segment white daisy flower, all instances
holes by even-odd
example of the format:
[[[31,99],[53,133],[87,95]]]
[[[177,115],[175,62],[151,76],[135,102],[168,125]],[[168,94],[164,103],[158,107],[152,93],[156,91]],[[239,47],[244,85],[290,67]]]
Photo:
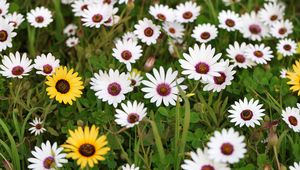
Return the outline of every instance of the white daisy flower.
[[[4,17],[5,21],[9,24],[11,24],[14,28],[18,28],[20,25],[24,20],[24,18],[22,14],[19,14],[15,12],[14,13],[10,13],[5,16]]]
[[[34,9],[30,10],[29,14],[28,12],[27,15],[27,19],[31,26],[33,26],[37,28],[41,28],[46,27],[53,21],[51,11],[48,9],[44,7],[37,7]]]
[[[256,64],[250,59],[245,56],[245,51],[247,47],[247,45],[244,41],[242,44],[239,44],[236,40],[233,45],[228,45],[230,46],[226,49],[227,55],[230,59],[231,57],[231,62],[233,62],[235,67],[236,65],[237,67],[247,69],[245,68],[250,68]]]
[[[193,34],[191,36],[197,41],[201,43],[205,43],[210,41],[216,38],[218,33],[218,30],[215,25],[213,25],[208,23],[206,24],[200,24],[193,29]]]
[[[237,162],[244,157],[246,152],[247,152],[246,148],[246,144],[244,142],[245,137],[237,132],[232,128],[228,129],[222,129],[221,133],[220,131],[215,131],[213,136],[210,139],[207,145],[208,147],[208,158],[217,162],[223,162],[223,163],[227,162],[231,164]]]
[[[29,169],[38,170],[51,170],[61,168],[63,167],[63,164],[68,162],[66,158],[66,155],[68,154],[62,153],[63,149],[62,147],[58,147],[56,141],[52,146],[48,140],[46,143],[42,143],[40,148],[36,146],[34,151],[31,151],[31,152],[34,157],[29,158],[28,160],[30,163],[28,166]]]
[[[0,17],[1,17],[5,16],[8,12],[9,7],[9,3],[6,2],[6,0],[0,0]]]
[[[139,167],[138,167],[134,164],[131,165],[127,164],[125,166],[124,164],[121,168],[123,169],[121,170],[139,170]]]
[[[69,24],[64,28],[63,33],[66,34],[68,36],[74,36],[75,35],[78,28],[75,24]]]
[[[111,16],[108,20],[104,22],[104,26],[109,27],[110,27],[117,24],[120,20],[120,16],[116,15],[112,15],[114,16]]]
[[[270,47],[264,45],[264,44],[257,45],[259,44],[251,45],[253,44],[251,44],[246,48],[245,53],[246,57],[250,59],[256,63],[259,64],[267,64],[267,62],[271,60],[274,56],[272,55],[272,51]]]
[[[134,3],[135,0],[119,0],[119,4],[126,3],[124,4]]]
[[[195,43],[194,48],[189,47],[189,54],[185,53],[183,53],[183,55],[184,59],[180,59],[179,62],[181,66],[183,69],[182,74],[184,75],[188,75],[188,78],[191,79],[198,80],[202,79],[204,81],[213,81],[213,76],[220,76],[219,72],[224,71],[225,67],[225,63],[219,63],[218,61],[222,55],[221,53],[215,55],[215,49],[210,45],[206,46],[205,44],[201,44],[201,48],[196,44]]]
[[[252,99],[248,101],[247,98],[244,98],[244,101],[240,99],[237,103],[237,100],[234,105],[231,105],[231,110],[229,110],[227,111],[231,114],[228,116],[231,120],[229,121],[235,123],[235,126],[239,125],[240,127],[244,126],[251,127],[255,128],[255,125],[260,125],[260,121],[265,114],[264,113],[265,110],[262,107],[264,106],[261,104],[259,104],[259,100],[256,100]]]
[[[202,151],[199,147],[196,152],[192,152],[190,153],[191,157],[191,161],[190,159],[185,159],[183,164],[181,166],[182,169],[185,170],[230,170],[230,169],[227,164],[223,163],[216,162],[208,158],[208,152],[206,147],[203,151]]]
[[[291,21],[287,20],[280,20],[282,21],[277,21],[272,24],[270,31],[271,35],[276,38],[280,39],[282,38],[286,38],[287,36],[293,32],[293,23]]]
[[[150,6],[149,11],[150,14],[156,19],[162,21],[173,22],[175,19],[175,15],[174,10],[169,7],[170,6],[159,4],[155,4],[154,6]]]
[[[284,8],[280,5],[276,3],[265,3],[263,8],[259,10],[258,15],[258,16],[262,22],[270,26],[271,25],[276,21],[282,20],[283,18],[284,12]]]
[[[117,47],[113,48],[113,52],[112,56],[113,56],[117,59],[122,63],[126,64],[126,67],[128,71],[131,71],[132,67],[131,68],[131,64],[135,63],[142,55],[142,48],[141,46],[137,44],[137,42],[131,40],[127,41],[118,40],[115,45]]]
[[[247,13],[241,16],[241,22],[238,23],[239,31],[242,33],[244,38],[247,38],[254,41],[260,41],[264,38],[268,36],[269,36],[269,30],[267,26],[262,23],[258,17],[258,16],[253,10],[251,13]]]
[[[190,1],[186,1],[185,3],[180,3],[180,4],[176,6],[175,14],[176,20],[180,23],[186,23],[193,22],[198,17],[200,13],[201,7],[199,6],[194,2]]]
[[[160,31],[160,26],[156,25],[150,20],[146,18],[142,19],[144,20],[139,20],[137,24],[133,27],[135,27],[135,31],[134,32],[137,36],[142,42],[148,44],[146,45],[156,44],[156,42],[161,32]]]
[[[129,32],[125,33],[122,37],[123,42],[124,41],[128,41],[131,40],[137,42],[138,42],[138,36],[137,38],[136,34],[133,33],[135,32]]]
[[[239,14],[238,14],[233,11],[229,10],[226,11],[224,10],[220,12],[218,16],[219,23],[219,27],[223,29],[225,29],[230,32],[233,31],[237,30],[238,29],[237,24],[241,22],[241,20]]]
[[[55,69],[59,67],[59,62],[61,62],[57,59],[50,53],[46,54],[48,55],[42,54],[35,59],[34,62],[33,67],[37,70],[39,70],[35,73],[47,76],[48,75],[52,75],[55,71]]]
[[[67,5],[71,4],[76,0],[61,0],[61,3]]]
[[[287,69],[281,69],[280,74],[281,79],[282,78],[286,78],[287,76],[287,71],[288,73]]]
[[[118,0],[100,0],[101,5],[102,4],[105,4],[113,6],[117,1]],[[97,0],[94,1],[96,2]]]
[[[295,132],[300,132],[300,110],[299,108],[295,108],[287,107],[288,108],[284,108],[286,109],[282,111],[282,118],[291,129]]]
[[[0,52],[7,49],[7,48],[11,48],[12,46],[12,38],[16,36],[18,34],[14,32],[13,33],[14,27],[12,25],[8,24],[5,20],[0,17]]]
[[[138,124],[146,116],[147,112],[147,108],[144,107],[144,103],[139,103],[136,101],[133,102],[127,101],[127,104],[122,103],[121,105],[122,109],[116,109],[116,111],[115,118],[116,116],[115,122],[119,125],[123,127],[130,128]]]
[[[154,69],[153,70],[153,75],[146,73],[146,77],[150,80],[143,80],[142,83],[145,87],[141,89],[142,91],[146,93],[144,97],[147,99],[151,98],[150,102],[152,103],[156,103],[157,107],[161,105],[162,103],[166,106],[172,105],[176,105],[177,98],[179,93],[179,89],[176,87],[178,86],[184,91],[188,87],[180,84],[184,81],[184,78],[177,78],[178,72],[177,70],[173,72],[172,68],[169,68],[166,72],[162,66],[158,69],[160,70]]]
[[[94,5],[89,5],[87,10],[84,10],[81,17],[82,17],[81,19],[83,23],[83,25],[87,27],[91,27],[100,28],[100,26],[112,16],[113,12],[113,6],[105,4],[96,4]]]
[[[71,48],[72,47],[76,46],[79,42],[79,38],[75,37],[69,37],[66,41],[66,45]]]
[[[173,38],[178,39],[178,38],[181,39],[184,35],[185,28],[184,27],[181,23],[175,22],[164,22],[163,25],[164,32],[165,30],[169,36]]]
[[[228,6],[233,5],[240,2],[240,0],[222,0],[225,5]]]
[[[72,6],[72,11],[74,14],[74,15],[79,17],[82,16],[83,12],[83,11],[88,9],[88,6],[93,5],[95,5],[95,1],[93,0],[76,0],[72,3],[71,8]]]
[[[277,52],[278,52],[284,56],[284,57],[288,56],[292,56],[292,55],[296,54],[297,50],[297,44],[294,40],[286,38],[287,39],[283,39],[279,40],[279,41],[276,48],[277,48]]]
[[[99,73],[95,73],[93,78],[91,78],[91,89],[95,91],[96,92],[95,94],[98,98],[104,102],[108,102],[109,105],[113,105],[115,107],[125,99],[125,95],[133,90],[134,89],[130,86],[131,82],[128,78],[128,75],[124,73],[119,74],[119,70],[115,70],[110,69],[108,73],[105,71],[99,70]]]
[[[129,77],[130,82],[131,80],[131,86],[136,87],[140,85],[143,78],[141,75],[141,72],[136,69],[133,69],[128,75]]]
[[[5,55],[3,59],[2,60],[2,65],[0,65],[1,70],[0,71],[0,75],[1,73],[3,77],[4,76],[8,78],[15,78],[15,77],[19,78],[23,78],[23,76],[27,76],[30,71],[31,71],[33,66],[31,64],[32,60],[28,58],[26,53],[23,53],[22,57],[21,55],[18,51],[15,54],[11,53],[10,52],[9,57]]]
[[[229,65],[229,60],[224,61],[223,59],[219,62],[225,62],[225,70],[220,72],[217,72],[221,75],[219,76],[213,76],[213,82],[209,81],[203,83],[207,83],[202,90],[207,91],[219,92],[224,89],[228,86],[232,84],[231,83],[234,78],[233,75],[237,72],[233,70],[234,66],[233,65]]]
[[[300,170],[300,162],[294,162],[293,166],[289,166],[289,170]]]
[[[33,132],[35,136],[39,135],[45,132],[46,130],[43,126],[43,124],[41,120],[41,119],[36,117],[33,121],[29,123],[29,124],[33,127],[29,128],[30,133],[33,134]]]

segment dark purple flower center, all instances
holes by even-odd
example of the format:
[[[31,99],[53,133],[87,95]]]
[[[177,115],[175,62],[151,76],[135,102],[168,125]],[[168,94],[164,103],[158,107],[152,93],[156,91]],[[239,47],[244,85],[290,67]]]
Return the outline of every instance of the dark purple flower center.
[[[240,54],[239,54],[235,56],[235,60],[239,63],[244,63],[246,59],[245,59],[244,55]]]
[[[51,73],[53,69],[51,65],[47,64],[43,66],[43,72],[46,74],[50,74]]]
[[[298,122],[297,118],[293,116],[289,116],[288,119],[291,125],[296,126],[297,126]]]
[[[46,158],[43,162],[43,164],[44,168],[49,169],[50,169],[53,163],[55,163],[55,161],[54,157],[50,156]]]
[[[200,170],[215,170],[215,168],[213,166],[209,165],[203,165]]]
[[[14,68],[13,66],[12,73],[13,75],[18,76],[23,74],[24,72],[24,71],[23,67],[19,66],[15,66]]]
[[[256,24],[253,24],[249,26],[249,31],[253,34],[260,34],[261,32],[262,31],[260,26]]]
[[[153,36],[154,32],[154,31],[151,27],[147,27],[144,31],[144,35],[148,37],[149,37]]]
[[[139,120],[139,115],[135,113],[130,113],[127,118],[127,121],[132,124],[138,122]]]
[[[243,110],[240,114],[241,118],[245,121],[247,121],[251,120],[253,116],[253,112],[251,110],[247,109],[245,110]]]
[[[103,17],[101,14],[96,14],[92,17],[92,21],[95,23],[100,23],[102,21]]]
[[[37,16],[35,19],[36,22],[38,23],[42,23],[44,21],[44,17],[42,16]]]
[[[193,13],[189,11],[188,11],[184,13],[183,13],[182,17],[185,19],[191,19],[193,17]]]
[[[235,25],[235,21],[231,19],[226,19],[225,24],[229,27],[234,27]]]
[[[201,62],[199,62],[195,67],[196,72],[201,74],[205,74],[209,72],[209,65],[205,63]]]
[[[160,13],[158,15],[157,13],[157,18],[158,18],[163,21],[167,20],[166,19],[165,15],[164,15]]]
[[[125,60],[130,60],[132,58],[132,54],[129,50],[125,50],[121,53],[121,57]]]
[[[167,96],[171,93],[171,89],[170,85],[165,83],[162,83],[158,85],[156,89],[157,93],[162,96]]]
[[[120,84],[116,82],[109,84],[107,89],[109,94],[113,96],[115,96],[119,95],[122,89],[121,88]]]
[[[220,85],[224,83],[226,79],[226,77],[225,73],[221,72],[217,72],[221,75],[219,76],[215,76],[213,77],[215,84]]]

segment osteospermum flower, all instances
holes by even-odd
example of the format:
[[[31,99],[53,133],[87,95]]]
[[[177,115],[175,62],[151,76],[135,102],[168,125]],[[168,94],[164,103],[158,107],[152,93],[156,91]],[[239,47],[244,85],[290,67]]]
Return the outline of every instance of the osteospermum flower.
[[[125,99],[125,95],[133,90],[134,89],[130,86],[131,82],[128,78],[128,75],[124,73],[119,73],[119,70],[115,70],[110,69],[108,73],[105,71],[99,70],[99,73],[95,73],[93,78],[91,78],[91,89],[95,91],[96,92],[95,94],[98,98],[99,99],[105,102],[107,101],[109,105],[113,105],[115,107]]]
[[[54,73],[55,69],[59,67],[59,62],[61,62],[57,59],[50,53],[46,54],[48,55],[42,54],[35,59],[33,67],[38,70],[37,73],[37,74],[46,75],[52,75]]]
[[[220,62],[224,62],[226,63],[224,67],[225,67],[224,71],[217,72],[221,75],[219,76],[214,76],[213,78],[213,82],[209,81],[205,82],[206,84],[203,89],[204,91],[208,91],[219,92],[224,89],[228,86],[232,84],[231,83],[234,78],[233,75],[237,72],[233,70],[234,66],[233,65],[229,65],[229,60],[223,61],[225,60],[221,60]]]
[[[115,122],[119,125],[123,127],[130,128],[136,125],[146,116],[147,112],[146,113],[147,109],[144,107],[144,103],[139,103],[136,101],[132,102],[128,101],[127,102],[126,104],[123,103],[121,104],[122,110],[120,109],[116,109],[116,111],[115,118],[116,116]]]
[[[5,16],[4,18],[7,23],[11,25],[15,28],[18,28],[20,25],[24,20],[24,18],[22,14],[19,14],[15,12],[14,13],[10,13],[6,15]]]
[[[127,32],[122,36],[122,40],[124,41],[128,41],[131,40],[137,42],[138,40],[138,38],[134,32]]]
[[[245,137],[241,135],[232,128],[228,129],[222,129],[221,133],[220,131],[215,131],[213,136],[210,139],[207,145],[208,147],[208,158],[217,162],[222,162],[235,163],[245,156],[246,151],[247,152],[246,148],[246,144],[244,142]]]
[[[0,17],[2,17],[6,15],[8,13],[9,3],[6,2],[6,0],[0,0]]]
[[[72,12],[73,12],[75,16],[82,16],[83,12],[83,11],[88,9],[88,6],[93,5],[95,5],[95,1],[93,0],[76,0],[72,3],[71,8],[72,6]]]
[[[135,164],[129,165],[130,164],[126,164],[121,167],[122,169],[123,170],[139,170],[139,166],[138,168]]]
[[[136,69],[134,69],[129,73],[128,77],[129,75],[129,79],[131,82],[131,86],[136,87],[140,85],[143,78],[141,75],[141,72]]]
[[[260,41],[264,38],[268,36],[269,32],[269,31],[268,27],[261,22],[257,15],[253,10],[251,13],[247,13],[241,16],[240,24],[239,22],[238,24],[239,30],[243,35],[244,38],[247,38],[254,41]]]
[[[131,64],[135,63],[142,55],[142,47],[139,45],[138,45],[136,41],[128,40],[129,41],[124,40],[126,41],[118,40],[115,45],[117,47],[113,48],[113,52],[112,56],[113,56],[117,59],[122,63],[126,64],[126,67],[128,71],[131,71],[132,67],[131,68]]]
[[[228,10],[226,11],[224,10],[220,12],[218,16],[219,23],[219,27],[223,29],[225,29],[230,32],[230,31],[234,31],[238,29],[239,28],[237,26],[240,21],[241,23],[239,14],[235,13],[234,11]]]
[[[66,5],[71,4],[76,0],[61,0],[61,3]]]
[[[71,47],[75,47],[79,42],[79,38],[75,37],[69,37],[66,41],[66,45],[71,48]]]
[[[230,170],[230,169],[227,164],[214,161],[208,158],[208,155],[207,148],[206,148],[202,151],[199,147],[196,152],[192,152],[190,153],[191,157],[191,161],[190,159],[185,159],[183,164],[181,166],[182,169],[185,170]]]
[[[295,163],[291,166],[289,166],[289,170],[300,170],[300,162],[293,162]]]
[[[218,33],[218,31],[216,27],[217,26],[207,23],[209,24],[200,24],[194,28],[192,36],[195,40],[201,43],[205,43],[210,41],[216,38]]]
[[[187,23],[192,22],[198,17],[200,13],[201,7],[199,6],[194,2],[190,1],[186,1],[185,3],[181,3],[176,6],[175,15],[177,22],[183,23]]]
[[[228,6],[233,5],[240,2],[240,0],[222,0],[225,5]]]
[[[258,12],[258,16],[262,22],[263,22],[268,25],[272,25],[275,21],[278,21],[283,19],[284,11],[284,7],[276,3],[265,3],[263,8]]]
[[[300,110],[299,108],[295,108],[287,107],[288,108],[284,108],[286,109],[282,111],[282,118],[291,129],[296,132],[300,132]]]
[[[279,39],[284,38],[285,38],[290,34],[293,32],[293,23],[291,21],[287,20],[279,20],[281,21],[277,21],[273,23],[271,27],[270,32],[272,36]]]
[[[63,33],[66,34],[68,36],[74,36],[76,33],[76,31],[78,27],[74,24],[69,24],[64,28]]]
[[[179,39],[183,37],[184,33],[185,30],[183,25],[181,23],[175,22],[164,22],[163,25],[164,32],[165,30],[169,36],[176,39]]]
[[[21,55],[18,51],[15,54],[11,53],[10,52],[9,57],[5,55],[3,59],[2,60],[2,65],[0,65],[1,71],[0,69],[0,73],[4,76],[8,78],[23,78],[23,76],[27,76],[30,71],[31,71],[33,66],[31,64],[32,60],[31,60],[28,58],[26,53],[23,53],[22,57]]]
[[[90,27],[101,28],[99,27],[112,16],[113,12],[113,6],[105,4],[97,4],[93,5],[89,5],[87,10],[84,10],[81,16],[82,17],[81,19],[83,23],[84,26]]]
[[[62,146],[65,150],[68,153],[66,157],[69,158],[73,158],[71,159],[77,160],[77,164],[80,165],[81,169],[82,169],[88,166],[92,168],[100,161],[106,160],[103,156],[107,154],[110,149],[110,148],[106,146],[108,142],[107,141],[107,136],[103,135],[99,137],[99,128],[98,128],[94,125],[90,128],[87,126],[83,127],[85,128],[79,127],[73,131],[69,130],[70,135],[66,141]]]
[[[47,130],[43,127],[43,124],[41,120],[41,119],[36,117],[33,121],[29,123],[29,124],[33,127],[29,128],[30,133],[33,134],[33,132],[35,136],[39,135],[43,133],[45,133],[43,132]]]
[[[150,20],[146,18],[142,19],[144,20],[139,20],[137,24],[133,27],[135,27],[135,31],[134,32],[140,40],[148,45],[155,44],[156,44],[157,39],[159,36],[161,32],[160,31],[160,26],[156,25]]]
[[[287,77],[289,80],[288,84],[291,85],[290,91],[291,89],[294,92],[298,92],[298,96],[300,96],[300,61],[296,61],[296,62],[293,66],[293,71],[291,71],[287,72]]]
[[[38,170],[50,170],[60,168],[62,168],[64,164],[68,162],[66,158],[65,160],[66,154],[64,153],[62,153],[63,148],[59,147],[58,147],[56,141],[52,146],[51,144],[48,140],[46,143],[42,143],[40,148],[36,146],[34,151],[31,151],[31,152],[34,157],[29,158],[28,160],[30,163],[28,166],[29,169]]]
[[[163,67],[160,67],[159,70],[155,69],[153,69],[153,75],[146,73],[146,77],[150,80],[143,80],[142,83],[146,86],[140,90],[146,93],[144,97],[148,99],[149,97],[151,103],[156,103],[156,106],[160,106],[162,103],[166,106],[172,105],[176,105],[177,97],[178,99],[179,89],[176,87],[178,86],[183,90],[187,89],[187,86],[181,84],[184,80],[184,78],[177,78],[178,72],[177,70],[173,72],[172,68],[169,68],[166,72]]]
[[[234,66],[236,66],[240,68],[251,68],[251,67],[256,64],[250,59],[246,57],[245,53],[247,46],[248,45],[244,42],[241,44],[239,44],[236,40],[233,45],[228,45],[230,46],[226,49],[227,55],[230,59],[231,57],[231,62],[235,63],[234,64]]]
[[[47,93],[51,99],[54,98],[60,103],[68,104],[72,105],[73,101],[76,101],[76,98],[78,98],[81,96],[83,87],[83,83],[81,79],[81,77],[78,77],[78,73],[76,72],[72,69],[68,71],[66,66],[61,66],[58,68],[56,68],[55,73],[54,73],[50,76],[45,77],[47,78],[46,84],[50,87],[46,88]]]
[[[51,11],[48,9],[44,7],[37,7],[34,9],[30,10],[29,14],[28,12],[26,17],[31,26],[38,28],[46,27],[53,21]]]
[[[7,22],[2,18],[0,16],[0,52],[7,49],[7,48],[11,48],[12,46],[12,38],[16,36],[18,34],[14,32],[13,31],[14,27]]]
[[[196,44],[195,43],[194,48],[189,47],[189,54],[185,53],[183,53],[183,55],[184,59],[180,59],[179,62],[181,66],[184,70],[182,72],[183,75],[188,75],[188,78],[191,79],[198,80],[202,79],[204,81],[213,81],[213,76],[219,76],[221,75],[217,72],[224,71],[224,64],[226,63],[219,63],[218,61],[220,58],[222,54],[219,54],[221,53],[215,55],[215,49],[211,47],[211,45],[206,46],[205,44],[201,44],[201,48]]]
[[[292,56],[292,55],[296,54],[297,46],[297,44],[294,40],[290,39],[286,39],[288,38],[284,39],[279,40],[279,41],[276,47],[277,51],[278,52],[284,56],[284,57],[288,56]]]
[[[175,19],[175,15],[174,10],[169,7],[170,6],[159,4],[155,4],[154,6],[150,6],[149,11],[149,12],[154,18],[159,20],[162,21],[173,22]]]
[[[120,21],[120,16],[116,15],[112,15],[114,16],[111,16],[108,20],[104,22],[104,26],[108,27],[112,26],[116,24]]]
[[[238,124],[240,127],[244,126],[251,127],[255,127],[255,125],[260,125],[260,122],[259,122],[265,114],[264,113],[265,110],[262,107],[264,106],[258,102],[260,101],[252,99],[248,101],[247,97],[246,99],[245,97],[244,100],[239,99],[241,100],[235,102],[235,104],[231,105],[231,110],[229,110],[227,111],[231,114],[228,116],[231,120],[229,121],[235,123],[236,127]]]
[[[286,78],[287,76],[287,72],[289,72],[285,69],[281,69],[280,74],[281,79],[282,78]]]
[[[274,56],[272,55],[272,51],[270,47],[263,45],[265,44],[259,44],[261,45],[255,44],[256,45],[249,44],[245,51],[245,56],[253,61],[258,64],[267,64],[267,62],[271,60]]]

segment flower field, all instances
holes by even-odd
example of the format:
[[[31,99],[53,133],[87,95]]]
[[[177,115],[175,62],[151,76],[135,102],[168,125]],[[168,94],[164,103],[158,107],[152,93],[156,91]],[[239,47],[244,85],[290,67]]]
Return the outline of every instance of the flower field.
[[[43,0],[0,0],[0,170],[73,170],[77,169],[94,170],[263,170],[300,170],[300,83],[300,0]]]

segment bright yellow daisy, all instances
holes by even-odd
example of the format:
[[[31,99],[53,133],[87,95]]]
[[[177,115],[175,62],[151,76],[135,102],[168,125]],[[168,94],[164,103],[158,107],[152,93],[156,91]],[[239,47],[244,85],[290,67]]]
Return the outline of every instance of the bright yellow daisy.
[[[293,71],[288,71],[287,73],[287,77],[290,81],[289,80],[288,84],[291,85],[293,86],[289,89],[293,91],[293,92],[297,92],[298,90],[298,96],[300,96],[300,61],[296,61],[296,62],[293,66]]]
[[[64,147],[66,152],[68,152],[67,157],[67,158],[71,158],[75,160],[77,160],[77,164],[80,165],[81,169],[85,168],[87,165],[92,168],[96,163],[97,165],[99,160],[100,161],[105,160],[104,155],[107,154],[110,149],[110,148],[106,146],[108,142],[107,143],[107,139],[105,135],[98,137],[99,133],[99,130],[94,124],[90,129],[87,125],[84,129],[81,127],[79,127],[74,131],[69,130],[70,137],[66,140],[66,144],[63,144],[62,147]]]
[[[76,72],[73,73],[73,69],[72,69],[68,71],[67,68],[68,67],[64,67],[60,66],[62,67],[57,68],[55,72],[52,76],[47,76],[47,79],[46,84],[50,87],[47,87],[46,91],[47,91],[50,98],[55,98],[58,102],[66,104],[69,103],[71,106],[73,102],[74,101],[81,96],[83,87],[83,82],[81,81],[81,77],[78,77],[78,73]]]

